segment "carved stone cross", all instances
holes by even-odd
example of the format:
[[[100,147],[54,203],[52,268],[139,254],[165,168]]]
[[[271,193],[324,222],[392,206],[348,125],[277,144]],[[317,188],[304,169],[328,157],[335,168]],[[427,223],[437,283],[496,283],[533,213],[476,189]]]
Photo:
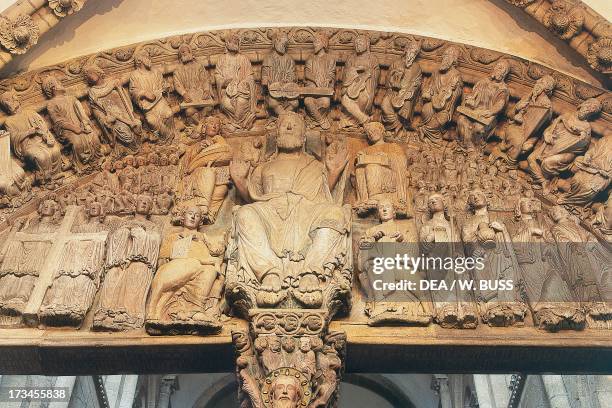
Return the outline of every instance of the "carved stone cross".
[[[66,243],[72,240],[105,240],[108,232],[86,233],[72,233],[71,228],[77,216],[79,207],[75,206],[68,206],[67,211],[59,227],[55,232],[49,233],[34,234],[21,232],[16,232],[12,240],[24,242],[51,242],[52,244],[45,262],[40,272],[33,290],[29,298],[23,314],[23,320],[25,324],[32,327],[36,327],[39,323],[38,314],[46,293],[53,281],[58,268],[61,267],[59,259]]]

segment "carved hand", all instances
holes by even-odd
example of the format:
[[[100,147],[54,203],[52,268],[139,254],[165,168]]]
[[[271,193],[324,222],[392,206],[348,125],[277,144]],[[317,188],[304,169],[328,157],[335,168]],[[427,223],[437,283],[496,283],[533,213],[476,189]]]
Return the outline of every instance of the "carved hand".
[[[232,160],[229,165],[230,175],[234,181],[239,180],[244,180],[247,176],[250,168],[250,164],[246,161],[240,160]]]
[[[491,228],[496,232],[503,232],[504,230],[504,228],[502,224],[496,221],[494,221],[490,223],[490,228]]]
[[[348,149],[345,143],[333,142],[329,147],[326,153],[325,159],[325,163],[326,167],[330,172],[335,171],[339,172],[345,167],[349,160]]]

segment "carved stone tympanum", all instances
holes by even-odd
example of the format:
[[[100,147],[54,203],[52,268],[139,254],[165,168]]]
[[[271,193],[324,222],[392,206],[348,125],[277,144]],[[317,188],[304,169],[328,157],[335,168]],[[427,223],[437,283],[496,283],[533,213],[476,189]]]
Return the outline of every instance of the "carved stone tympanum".
[[[346,335],[328,327],[342,327],[364,345],[373,332],[383,345],[390,338],[408,348],[423,345],[420,330],[432,334],[426,347],[453,343],[458,336],[478,344],[507,336],[513,348],[542,339],[583,344],[612,327],[610,267],[612,241],[610,92],[533,62],[497,52],[408,34],[335,28],[296,27],[243,29],[180,35],[79,57],[64,63],[1,79],[0,148],[0,326],[42,331],[27,344],[68,336],[79,342],[86,331],[133,331],[112,335],[131,342],[152,341],[166,348],[172,341],[141,336],[192,334],[213,337],[193,342],[222,346],[231,329],[238,356],[236,363],[242,407],[335,407],[343,367]],[[446,263],[420,264],[413,271],[390,268],[392,283],[407,282],[417,286],[376,289],[363,273],[376,256],[395,256],[402,247],[414,259],[443,259]],[[605,36],[585,42],[599,65],[610,59]],[[25,50],[33,37],[30,31],[14,28],[12,44]],[[553,24],[574,29],[543,0],[542,14],[550,11]],[[578,42],[594,29],[586,13],[583,27],[570,41]],[[106,342],[109,334],[88,333],[87,341]],[[483,267],[460,269],[472,258],[482,260]],[[410,330],[380,325],[438,325]],[[361,287],[352,285],[357,260]],[[551,331],[581,329],[556,338]],[[6,48],[7,35],[1,23],[0,40]],[[58,326],[80,330],[67,335]]]

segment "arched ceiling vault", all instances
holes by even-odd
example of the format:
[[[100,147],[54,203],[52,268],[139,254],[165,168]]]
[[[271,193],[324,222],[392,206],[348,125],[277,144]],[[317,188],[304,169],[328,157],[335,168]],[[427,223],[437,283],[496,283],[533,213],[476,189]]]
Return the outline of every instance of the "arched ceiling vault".
[[[87,4],[83,1],[72,0],[76,8],[82,4],[82,10],[67,16],[55,27],[60,18],[51,11],[49,4],[57,5],[59,0],[38,0],[30,2],[16,2],[4,11],[3,15],[14,18],[21,13],[31,14],[39,27],[40,41],[25,55],[17,55],[6,52],[0,55],[0,74],[7,76],[12,72],[18,72],[55,64],[72,57],[132,43],[136,41],[147,41],[173,34],[232,27],[294,26],[299,25],[358,28],[412,33],[465,43],[515,55],[540,63],[598,86],[610,87],[605,76],[589,67],[588,63],[566,44],[534,20],[523,18],[522,12],[501,0],[473,0],[462,2],[459,7],[456,1],[446,0],[400,2],[396,0],[384,0],[377,2],[351,2],[350,7],[342,1],[333,4],[323,1],[304,2],[299,0],[262,2],[229,0],[230,2],[182,0],[172,2],[172,8],[165,1],[115,0]],[[592,16],[605,20],[586,5],[582,6]],[[592,25],[588,18],[581,39]],[[606,6],[598,5],[605,15]]]

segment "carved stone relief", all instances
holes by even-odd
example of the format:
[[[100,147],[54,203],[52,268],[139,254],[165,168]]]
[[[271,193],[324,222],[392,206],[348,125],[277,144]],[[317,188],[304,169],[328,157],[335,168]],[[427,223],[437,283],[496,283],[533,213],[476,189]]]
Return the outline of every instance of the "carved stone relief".
[[[345,335],[328,330],[330,320],[349,313],[354,295],[361,307],[371,284],[360,276],[361,287],[353,286],[354,264],[361,273],[364,262],[359,247],[365,244],[413,244],[415,256],[485,256],[485,268],[466,277],[479,281],[512,280],[518,284],[514,290],[482,289],[413,292],[409,302],[384,297],[368,299],[366,308],[353,313],[362,324],[438,325],[445,329],[483,329],[478,326],[533,326],[550,331],[609,329],[611,320],[609,271],[611,224],[609,189],[611,165],[609,94],[537,65],[497,53],[413,36],[352,30],[299,28],[190,34],[84,57],[59,66],[0,81],[3,131],[0,144],[0,326],[63,326],[102,331],[144,330],[153,335],[219,333],[228,314],[249,321],[249,329],[232,335],[237,352],[237,373],[243,406],[334,406],[344,358]],[[454,272],[429,267],[406,279],[453,282]]]

